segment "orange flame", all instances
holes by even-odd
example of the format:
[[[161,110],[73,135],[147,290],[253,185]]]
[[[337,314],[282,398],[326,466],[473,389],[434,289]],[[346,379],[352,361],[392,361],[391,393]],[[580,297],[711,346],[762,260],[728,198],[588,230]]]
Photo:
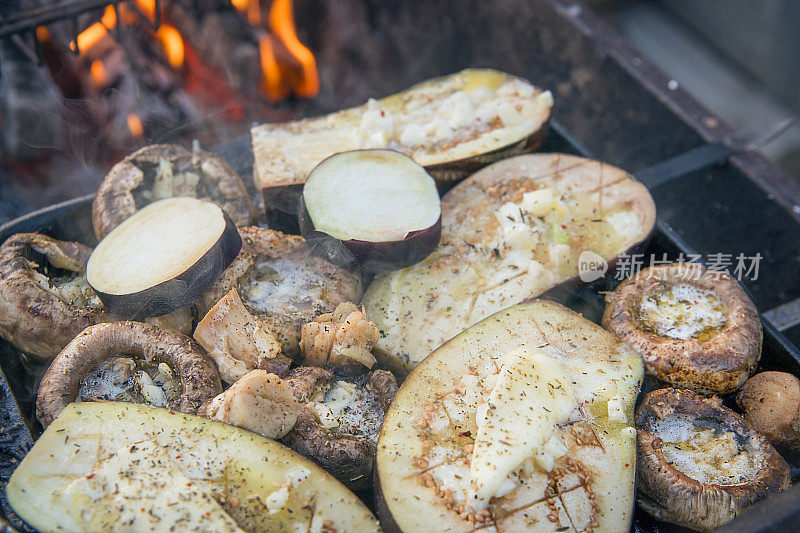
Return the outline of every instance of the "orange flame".
[[[107,74],[105,66],[102,60],[98,59],[92,61],[90,69],[90,77],[92,84],[95,88],[101,88],[106,84],[107,80]]]
[[[315,58],[309,49],[300,42],[296,33],[293,12],[292,0],[274,0],[269,13],[269,27],[296,60],[300,63],[302,71],[300,79],[294,86],[294,91],[298,96],[309,98],[317,95],[319,91],[319,81]]]
[[[35,32],[36,32],[36,36],[39,42],[45,42],[50,40],[50,35],[48,29],[44,26],[37,26]]]
[[[139,117],[134,113],[130,113],[126,116],[128,127],[132,135],[135,139],[139,139],[143,136],[144,130],[143,125]]]
[[[108,30],[115,28],[117,21],[116,12],[113,6],[109,5],[105,10],[103,16],[100,21],[93,24],[78,35],[76,41],[70,42],[70,47],[73,51],[78,50],[84,55],[104,38],[108,35]]]
[[[260,56],[263,76],[262,81],[262,90],[272,102],[276,102],[284,98],[287,94],[283,84],[280,70],[280,66],[275,55],[272,39],[269,35],[262,34],[259,43]]]
[[[156,32],[156,36],[164,48],[168,61],[173,68],[177,69],[183,66],[184,60],[184,42],[178,30],[174,27],[167,24],[162,24]]]

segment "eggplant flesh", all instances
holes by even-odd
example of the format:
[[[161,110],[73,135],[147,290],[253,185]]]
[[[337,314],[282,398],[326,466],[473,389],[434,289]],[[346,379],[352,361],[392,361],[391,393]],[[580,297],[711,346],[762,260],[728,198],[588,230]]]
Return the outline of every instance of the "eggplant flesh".
[[[311,170],[324,159],[338,152],[368,148],[389,148],[405,153],[430,171],[438,181],[451,181],[462,177],[488,163],[535,148],[542,141],[553,100],[550,92],[539,90],[525,80],[498,71],[474,69],[423,82],[407,90],[379,100],[372,100],[361,106],[337,112],[326,116],[281,124],[266,124],[255,127],[251,132],[255,159],[254,180],[258,190],[303,183]]]
[[[438,242],[441,229],[441,207],[439,195],[434,181],[425,169],[403,154],[389,150],[355,150],[334,155],[319,164],[311,173],[304,187],[299,209],[300,230],[310,247],[327,259],[348,266],[355,260],[367,271],[393,270],[411,265],[421,260],[433,250]]]
[[[186,197],[157,201],[137,212],[118,226],[96,247],[87,264],[87,281],[108,308],[121,316],[137,319],[168,314],[189,304],[211,285],[236,256],[241,248],[242,242],[235,225],[220,207],[210,203]]]
[[[380,362],[399,372],[408,372],[443,342],[497,311],[543,293],[584,273],[585,264],[604,264],[644,242],[655,224],[655,205],[647,189],[624,171],[597,161],[561,154],[531,154],[508,159],[486,167],[459,184],[443,197],[441,238],[438,246],[429,256],[409,268],[376,276],[362,300],[368,316],[383,333],[376,346],[376,356]]]
[[[388,531],[471,531],[484,526],[489,531],[628,531],[633,511],[636,446],[632,411],[644,372],[640,357],[613,335],[557,303],[534,301],[507,308],[470,328],[436,350],[406,378],[386,416],[378,443],[376,488],[382,525]],[[528,375],[510,371],[528,356]]]
[[[38,531],[90,531],[109,530],[127,526],[132,530],[165,529],[173,525],[181,529],[204,531],[287,531],[332,529],[363,532],[380,530],[371,512],[347,489],[319,467],[276,442],[237,428],[198,417],[135,404],[108,402],[71,404],[45,431],[11,477],[6,492],[13,511]]]

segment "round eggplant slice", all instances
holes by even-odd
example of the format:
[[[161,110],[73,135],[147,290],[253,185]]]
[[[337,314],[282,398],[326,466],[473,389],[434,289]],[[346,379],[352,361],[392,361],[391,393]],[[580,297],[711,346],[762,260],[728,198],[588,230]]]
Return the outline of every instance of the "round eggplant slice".
[[[367,271],[374,272],[404,268],[420,261],[437,246],[441,232],[441,203],[435,182],[425,169],[403,154],[389,150],[358,150],[337,154],[325,159],[309,175],[303,190],[299,211],[299,227],[310,247],[323,257],[341,266],[352,266],[354,260]]]
[[[796,453],[800,452],[800,380],[792,374],[774,371],[758,373],[749,379],[737,394],[736,400],[743,413],[746,420],[780,449],[787,449]]]
[[[739,388],[755,368],[761,354],[762,328],[755,306],[733,277],[724,272],[709,271],[700,264],[676,263],[644,269],[622,283],[610,297],[603,318],[603,325],[623,339],[643,356],[647,372],[671,385],[704,393],[727,394]]]
[[[238,228],[243,243],[241,252],[208,291],[196,301],[202,316],[232,289],[236,289],[246,309],[264,323],[269,330],[278,338],[284,354],[292,357],[298,354],[302,326],[322,314],[332,312],[341,302],[358,302],[363,290],[363,282],[360,274],[334,265],[314,255],[307,246],[303,238],[257,227]]]
[[[44,427],[48,426],[68,404],[74,402],[82,392],[89,395],[88,399],[100,399],[92,392],[100,390],[109,391],[120,386],[113,375],[125,370],[111,368],[107,363],[120,357],[130,357],[142,366],[157,367],[163,363],[168,367],[161,371],[170,379],[174,393],[166,402],[166,406],[186,413],[195,414],[202,403],[222,392],[221,381],[215,365],[202,348],[189,337],[148,324],[136,322],[116,322],[100,324],[87,328],[68,344],[56,357],[44,376],[39,388],[36,405],[37,417]],[[148,386],[155,387],[151,380],[140,376]],[[126,362],[112,361],[116,365],[126,365]],[[144,399],[148,399],[148,391],[142,391]],[[124,399],[140,399],[129,396]]]
[[[660,389],[647,394],[639,407],[636,416],[638,458],[637,463],[640,496],[638,504],[654,517],[697,530],[711,530],[728,522],[750,505],[790,486],[789,467],[769,442],[737,414],[722,406],[718,398],[705,398],[693,392],[673,389]]]
[[[93,203],[93,224],[96,235],[101,240],[123,221],[145,206],[155,201],[175,197],[194,197],[217,204],[225,211],[236,225],[247,225],[253,222],[253,207],[251,199],[240,177],[226,162],[214,154],[196,148],[190,151],[179,145],[165,144],[147,146],[131,154],[112,168],[102,183]]]
[[[632,412],[643,373],[641,358],[615,336],[568,309],[551,302],[533,300],[496,313],[448,341],[418,365],[404,381],[386,415],[378,442],[375,490],[380,518],[387,531],[421,532],[528,531],[629,531],[633,513],[636,451]]]
[[[191,198],[172,198],[150,204],[123,222],[96,247],[87,264],[87,281],[108,308],[121,316],[134,319],[168,314],[189,304],[212,284],[240,251],[241,239],[233,223],[221,208],[214,204]]]
[[[38,358],[48,359],[53,357],[83,329],[102,320],[105,314],[104,306],[86,282],[85,269],[92,249],[76,242],[63,242],[37,233],[21,233],[13,236],[6,240],[0,248],[0,335],[21,350]]]

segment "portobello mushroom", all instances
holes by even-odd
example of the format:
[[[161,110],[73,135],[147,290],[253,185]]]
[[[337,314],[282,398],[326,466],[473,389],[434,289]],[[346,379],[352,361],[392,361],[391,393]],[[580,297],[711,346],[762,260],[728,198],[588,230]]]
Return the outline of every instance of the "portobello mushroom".
[[[602,322],[605,327],[619,336],[643,356],[647,373],[671,385],[704,393],[727,394],[739,388],[755,368],[761,354],[762,328],[755,306],[733,277],[724,272],[710,271],[697,263],[675,263],[645,268],[622,283],[609,298]]]
[[[374,352],[380,363],[398,372],[407,373],[441,344],[472,325],[500,310],[541,294],[557,285],[578,279],[586,255],[609,261],[641,244],[650,234],[655,222],[655,206],[647,189],[624,171],[597,161],[560,154],[534,154],[507,159],[484,168],[450,190],[442,199],[442,230],[440,244],[427,258],[409,268],[376,276],[362,300],[368,315],[382,333]]]
[[[224,160],[212,153],[202,150],[195,146],[191,151],[179,145],[171,144],[160,144],[143,147],[116,164],[109,172],[100,186],[92,206],[92,221],[97,238],[101,240],[123,221],[145,206],[157,200],[175,197],[194,197],[219,205],[237,226],[252,224],[254,220],[254,210],[251,199],[240,177]]]
[[[650,392],[640,404],[636,415],[638,459],[637,464],[641,507],[654,517],[697,530],[711,530],[728,522],[753,503],[787,488],[790,482],[789,467],[768,441],[737,414],[721,405],[719,398],[706,398],[690,391],[671,389],[662,389]]]
[[[397,391],[396,380],[390,372],[379,370],[359,376],[335,379],[333,372],[317,367],[298,367],[282,378],[262,370],[252,370],[222,394],[204,404],[198,414],[222,422],[238,426],[271,438],[277,439],[321,466],[351,488],[362,488],[368,485],[371,479],[375,456],[375,446],[385,412]]]
[[[21,233],[8,238],[0,248],[0,335],[22,351],[38,358],[49,359],[55,356],[82,330],[103,320],[106,315],[104,307],[87,283],[85,274],[87,262],[92,249],[76,242],[60,241],[38,233]]]
[[[782,449],[787,449],[795,453],[800,453],[800,380],[793,375],[785,372],[770,371],[757,374],[749,378],[737,394],[736,400],[743,413],[745,419],[760,433],[767,437],[772,444]]]
[[[405,532],[452,531],[574,531],[617,532],[630,530],[634,501],[635,431],[632,427],[633,409],[643,373],[641,358],[616,337],[567,308],[548,301],[530,301],[498,312],[445,343],[416,367],[404,381],[386,415],[378,443],[375,488],[379,514],[384,530]]]
[[[321,314],[333,311],[339,303],[359,300],[363,290],[361,274],[334,265],[312,254],[303,238],[257,227],[247,227],[238,229],[243,242],[242,250],[217,280],[196,302],[201,314],[205,314],[226,294],[232,289],[236,289],[246,309],[262,322],[279,340],[283,353],[290,357],[298,356],[301,327]]]
[[[145,207],[116,227],[93,251],[86,268],[87,281],[108,308],[122,317],[139,320],[146,317],[165,315],[190,304],[211,285],[241,250],[241,238],[231,220],[219,206],[192,198],[182,197],[160,200]]]
[[[407,156],[395,151],[374,149],[353,151],[336,154],[322,161],[309,175],[300,200],[299,217],[300,230],[310,247],[323,257],[342,266],[353,266],[355,262],[370,273],[402,268],[420,261],[434,249],[439,240],[441,229],[441,208],[439,195],[434,181],[424,169]]]
[[[371,483],[378,437],[386,410],[397,392],[397,384],[393,374],[384,370],[377,370],[352,378],[332,379],[317,388],[314,395],[298,415],[295,425],[280,441],[317,463],[353,490],[364,488]]]
[[[537,149],[544,138],[553,100],[550,91],[542,91],[521,78],[489,69],[468,69],[452,75],[423,82],[404,91],[377,101],[372,99],[363,105],[321,117],[279,124],[264,124],[251,129],[254,158],[254,179],[257,190],[263,191],[268,216],[273,209],[294,213],[300,186],[314,167],[326,158],[336,153],[357,149],[386,148],[404,153],[426,168],[438,183],[451,183],[494,161]]]
[[[202,403],[220,393],[222,388],[218,372],[213,362],[199,345],[186,336],[148,324],[127,321],[100,324],[87,328],[71,341],[56,357],[45,374],[39,387],[36,404],[37,417],[44,427],[48,426],[68,404],[76,401],[87,376],[96,380],[103,377],[103,371],[109,372],[108,379],[114,379],[113,371],[110,367],[99,368],[108,361],[121,356],[131,358],[142,367],[167,365],[169,374],[174,376],[176,392],[167,402],[167,406],[185,413],[195,414]],[[108,383],[107,387],[113,387],[114,383]]]
[[[367,533],[381,531],[375,518],[359,499],[321,468],[280,444],[250,432],[199,417],[143,405],[113,402],[72,403],[45,431],[11,476],[5,491],[12,508],[27,523],[38,531],[168,530],[274,532],[294,532],[298,531]]]

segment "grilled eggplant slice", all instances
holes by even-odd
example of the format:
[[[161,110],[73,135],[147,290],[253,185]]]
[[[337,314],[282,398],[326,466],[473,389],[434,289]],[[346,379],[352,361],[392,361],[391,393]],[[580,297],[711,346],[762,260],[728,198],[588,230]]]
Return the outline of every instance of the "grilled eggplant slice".
[[[255,127],[251,132],[255,162],[254,181],[258,190],[266,190],[265,203],[270,206],[276,186],[295,186],[304,182],[309,172],[324,159],[338,152],[369,148],[388,148],[404,153],[426,168],[438,182],[448,182],[459,179],[494,161],[536,149],[543,140],[553,101],[550,91],[541,91],[522,79],[495,70],[465,70],[456,74],[427,81],[400,93],[326,116],[281,124],[266,124]]]
[[[79,243],[61,241],[36,233],[21,233],[8,238],[0,248],[0,335],[21,350],[37,358],[51,359],[85,328],[106,318],[106,309],[86,282],[85,269],[92,249]]]
[[[241,252],[219,278],[197,301],[200,312],[204,314],[232,289],[236,289],[246,309],[262,322],[278,339],[285,355],[292,357],[298,354],[302,325],[325,313],[332,312],[339,303],[358,301],[363,291],[363,282],[360,274],[334,265],[312,254],[301,237],[255,227],[247,227],[239,229],[243,244]]]
[[[531,301],[498,312],[447,342],[421,363],[405,380],[386,416],[378,443],[376,489],[382,523],[390,531],[471,531],[484,526],[489,531],[628,531],[634,501],[635,431],[632,427],[633,408],[643,373],[641,358],[617,338],[563,306],[548,301]]]
[[[728,394],[742,386],[756,366],[761,354],[762,328],[755,305],[732,276],[724,272],[710,271],[697,263],[676,263],[643,269],[621,284],[610,297],[603,318],[603,325],[623,339],[643,356],[647,372],[671,385],[704,393]]]
[[[368,272],[393,270],[414,264],[429,254],[438,243],[441,231],[441,204],[435,182],[423,168],[403,154],[389,150],[356,150],[331,156],[318,165],[310,174],[303,190],[299,211],[299,227],[306,241],[318,255],[343,266],[352,266],[357,263]]]
[[[188,305],[211,285],[241,250],[241,238],[231,220],[218,205],[187,197],[162,200],[149,205],[123,222],[96,247],[87,264],[87,281],[108,308],[123,317],[136,319],[167,314]]]
[[[493,164],[460,183],[444,196],[442,204],[443,217],[441,242],[431,255],[409,268],[377,276],[368,289],[362,301],[368,316],[383,333],[374,351],[380,362],[399,372],[407,372],[445,341],[495,312],[540,294],[557,285],[577,278],[581,262],[587,257],[610,261],[646,240],[655,224],[655,205],[646,188],[624,171],[597,161],[560,154],[536,154],[516,157]]]
[[[194,197],[217,204],[225,211],[236,225],[248,225],[254,221],[254,210],[251,199],[240,177],[226,162],[214,154],[195,147],[191,152],[178,144],[149,145],[131,154],[112,168],[100,186],[92,207],[93,226],[97,237],[101,240],[123,221],[145,206],[155,201],[175,197]]]
[[[750,505],[789,486],[789,467],[769,442],[737,414],[723,406],[718,398],[706,398],[690,391],[671,389],[659,389],[648,394],[639,406],[636,416],[638,452],[639,505],[657,518],[697,530],[711,530],[728,522]]]
[[[181,530],[206,531],[328,531],[379,532],[374,516],[353,494],[322,469],[278,443],[241,429],[198,417],[135,404],[109,402],[72,404],[42,435],[11,477],[6,489],[10,505],[21,518],[40,532],[116,530],[124,525],[131,530],[168,529],[171,525]]]

